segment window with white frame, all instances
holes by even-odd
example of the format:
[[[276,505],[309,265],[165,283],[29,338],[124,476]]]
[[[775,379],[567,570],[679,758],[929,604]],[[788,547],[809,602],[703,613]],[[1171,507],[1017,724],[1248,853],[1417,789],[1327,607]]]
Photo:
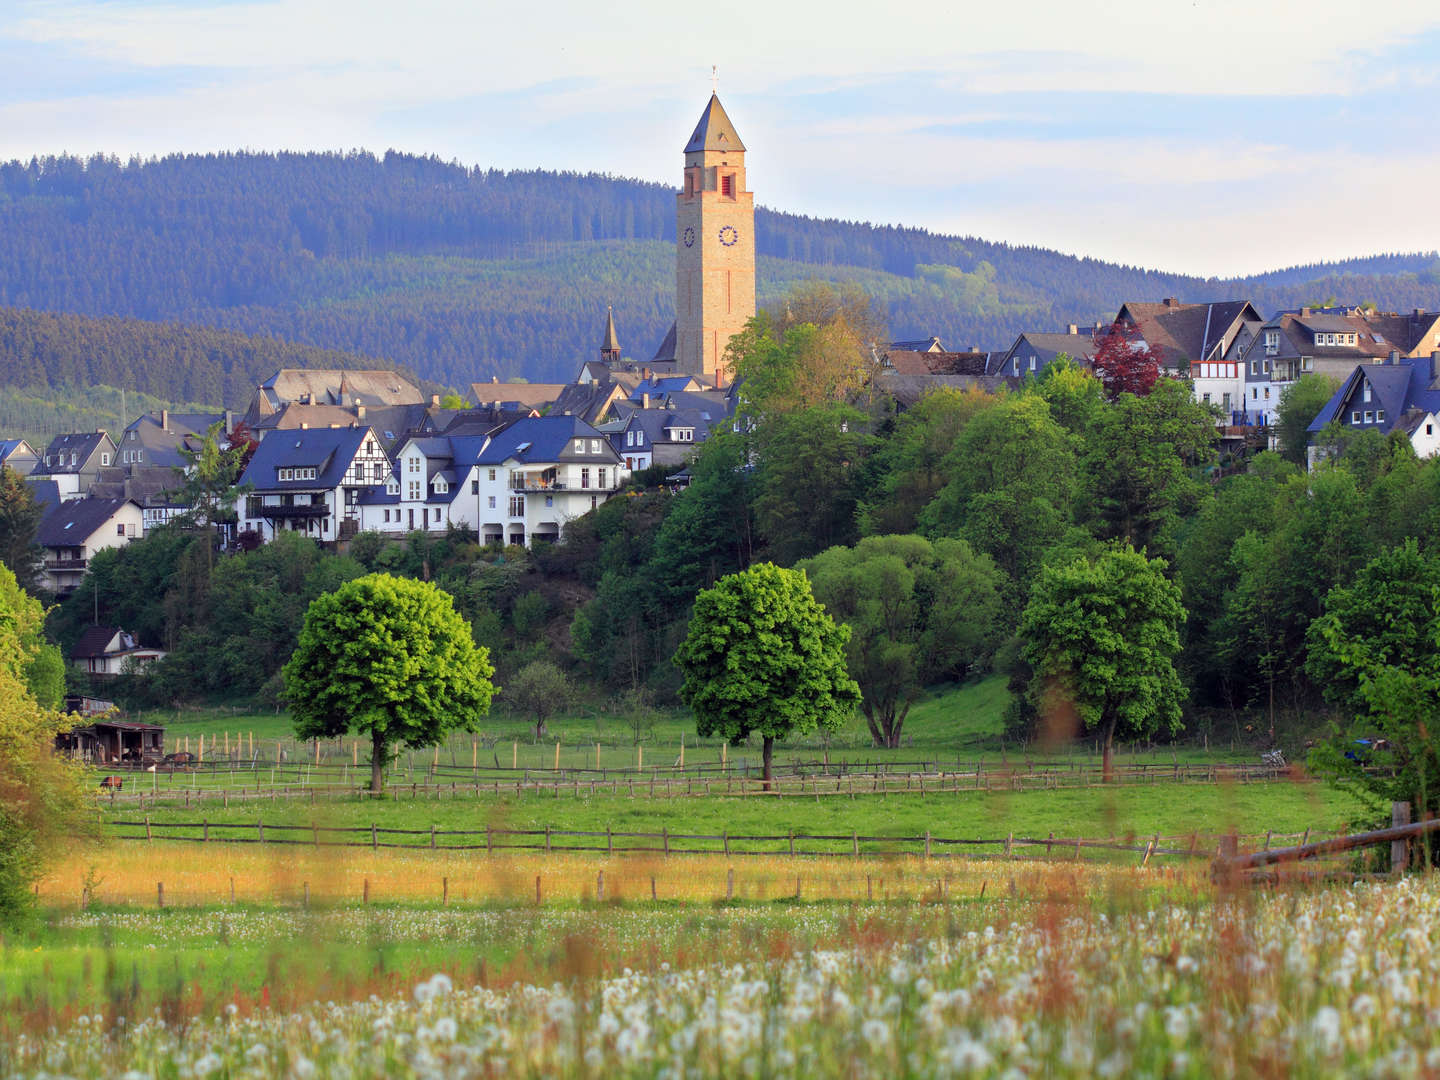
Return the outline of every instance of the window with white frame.
[[[598,487],[603,490],[607,487],[607,468],[600,468],[598,471]]]
[[[493,483],[497,478],[497,469],[492,468],[488,470],[488,480]]]
[[[1361,413],[1358,411],[1352,411],[1352,424],[1359,424],[1361,421]]]
[[[1373,412],[1370,410],[1365,410],[1364,415],[1364,422],[1368,424],[1373,422]]]
[[[591,439],[589,442],[590,453],[597,454],[601,452],[600,444],[600,440]]]
[[[586,452],[585,447],[585,439],[576,439],[574,442],[574,452],[577,454],[583,454]]]
[[[1384,410],[1376,410],[1376,423],[1383,423],[1385,420],[1385,414]]]
[[[1313,357],[1301,357],[1301,372],[1311,372],[1314,368],[1314,362]]]
[[[1279,334],[1278,330],[1266,330],[1264,336],[1264,346],[1266,355],[1277,355],[1279,347]]]
[[[1367,403],[1372,400],[1372,389],[1367,379],[1363,384],[1362,393],[1362,401]]]
[[[586,489],[590,487],[590,470],[587,468],[581,468],[581,480],[580,485],[582,489]]]
[[[412,501],[418,501],[422,496],[421,483],[417,480],[411,480],[407,482],[407,498]]]

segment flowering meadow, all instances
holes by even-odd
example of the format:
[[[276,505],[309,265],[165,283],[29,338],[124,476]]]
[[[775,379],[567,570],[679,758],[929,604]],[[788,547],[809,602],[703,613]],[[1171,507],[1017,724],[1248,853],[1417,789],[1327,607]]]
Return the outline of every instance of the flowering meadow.
[[[160,1005],[125,1016],[105,1007],[8,1036],[0,1072],[28,1077],[513,1076],[1175,1076],[1433,1076],[1440,1071],[1440,878],[1418,877],[1394,883],[1269,890],[1168,900],[1159,891],[1100,899],[1068,893],[944,903],[585,907],[535,911],[440,909],[383,914],[396,940],[435,939],[454,961],[491,938],[528,941],[530,965],[466,976],[455,963],[435,962],[367,995],[305,997],[297,986],[284,1004],[249,997],[197,1012]],[[374,936],[378,913],[354,908],[317,912],[240,909],[225,914],[229,943],[321,934],[338,944]],[[211,935],[213,926],[169,913],[114,911],[64,914],[55,930],[116,941]]]

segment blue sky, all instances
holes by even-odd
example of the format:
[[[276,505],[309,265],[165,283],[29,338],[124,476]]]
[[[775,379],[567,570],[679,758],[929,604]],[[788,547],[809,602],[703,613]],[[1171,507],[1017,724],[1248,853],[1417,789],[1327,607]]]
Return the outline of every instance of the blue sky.
[[[711,64],[719,66],[721,95],[749,149],[750,182],[761,204],[798,212],[910,225],[1187,272],[1226,275],[1374,252],[1440,249],[1440,216],[1433,207],[1440,146],[1432,136],[1440,106],[1440,4],[1377,0],[1361,8],[1334,0],[1136,0],[878,5],[846,1],[725,5],[729,18],[709,20],[696,4],[492,3],[434,0],[376,4],[346,0],[241,0],[159,3],[148,0],[13,0],[0,6],[0,158],[67,151],[149,155],[192,150],[397,148],[485,166],[562,168],[676,181],[681,148],[709,93]]]

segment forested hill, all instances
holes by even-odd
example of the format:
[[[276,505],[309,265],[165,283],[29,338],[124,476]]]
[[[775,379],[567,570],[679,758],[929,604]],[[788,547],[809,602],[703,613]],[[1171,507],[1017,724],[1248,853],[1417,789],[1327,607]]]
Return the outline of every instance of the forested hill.
[[[494,374],[544,380],[567,378],[595,351],[606,304],[614,305],[626,354],[648,359],[673,316],[674,194],[666,185],[594,175],[473,169],[407,154],[233,154],[135,160],[57,158],[0,164],[0,305],[209,325],[377,357],[451,386]],[[761,302],[807,276],[858,280],[887,303],[895,336],[939,335],[953,345],[1007,346],[1018,331],[1109,318],[1124,299],[1249,297],[1264,312],[1333,296],[1346,301],[1375,300],[1383,309],[1440,308],[1440,278],[1433,253],[1291,268],[1248,281],[1206,280],[1070,257],[1049,250],[759,210],[757,218]],[[173,392],[141,369],[133,372],[137,389]],[[213,391],[199,387],[185,395],[210,400]]]

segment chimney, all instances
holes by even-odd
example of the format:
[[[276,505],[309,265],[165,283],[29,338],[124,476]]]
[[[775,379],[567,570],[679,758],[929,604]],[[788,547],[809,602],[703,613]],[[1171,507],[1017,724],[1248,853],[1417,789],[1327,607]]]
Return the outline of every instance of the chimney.
[[[1388,362],[1392,365],[1398,366],[1400,361],[1400,355],[1398,350],[1392,349],[1389,353]]]
[[[438,408],[440,403],[440,399],[439,395],[431,395],[431,408]]]
[[[650,407],[650,396],[648,392],[642,394],[642,409],[648,410]]]
[[[1067,333],[1072,336],[1078,335],[1079,331],[1078,324],[1068,324],[1067,329]]]
[[[227,436],[233,433],[234,429],[234,418],[233,411],[228,409],[224,411],[224,431]]]
[[[167,431],[169,430],[168,419],[169,418],[168,409],[162,409],[160,415],[160,425],[162,430]]]
[[[969,352],[977,354],[981,352],[980,346],[977,344],[971,344],[969,347]]]
[[[356,403],[356,416],[357,420],[364,420],[366,417],[366,405]]]
[[[1307,317],[1311,316],[1312,312],[1312,308],[1308,307],[1302,307],[1300,313],[1301,317]]]
[[[1164,305],[1168,308],[1174,308],[1179,306],[1179,302],[1178,298],[1173,297],[1169,297],[1164,299]]]
[[[309,424],[305,421],[300,422],[300,430],[308,430]]]

